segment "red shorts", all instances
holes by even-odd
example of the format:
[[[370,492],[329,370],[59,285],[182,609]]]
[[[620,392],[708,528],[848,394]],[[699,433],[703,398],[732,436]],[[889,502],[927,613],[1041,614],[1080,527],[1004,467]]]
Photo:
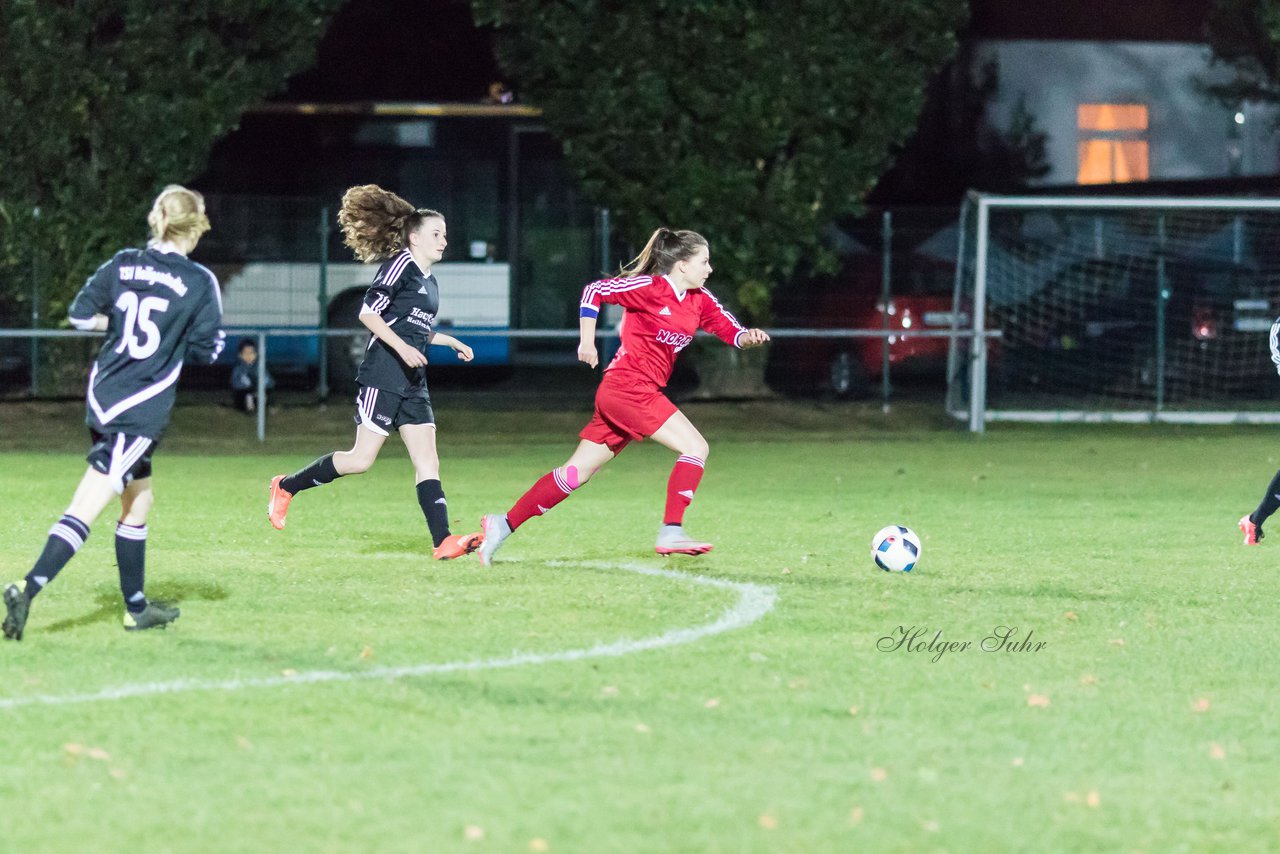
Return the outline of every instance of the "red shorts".
[[[612,370],[606,371],[596,394],[593,419],[580,431],[580,438],[599,444],[605,444],[615,455],[632,441],[639,441],[650,436],[679,410],[650,380],[629,372]]]

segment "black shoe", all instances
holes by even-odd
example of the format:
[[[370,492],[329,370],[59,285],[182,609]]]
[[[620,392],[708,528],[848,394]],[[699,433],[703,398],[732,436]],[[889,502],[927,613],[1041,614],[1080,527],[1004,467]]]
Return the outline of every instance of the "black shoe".
[[[126,631],[137,631],[155,628],[164,627],[175,620],[180,616],[180,610],[175,607],[171,607],[155,602],[148,602],[143,611],[136,614],[126,611],[124,615],[124,627]]]
[[[25,592],[25,582],[8,584],[3,590],[3,597],[6,608],[6,615],[3,621],[3,633],[5,638],[20,641],[22,638],[29,611],[30,599]]]

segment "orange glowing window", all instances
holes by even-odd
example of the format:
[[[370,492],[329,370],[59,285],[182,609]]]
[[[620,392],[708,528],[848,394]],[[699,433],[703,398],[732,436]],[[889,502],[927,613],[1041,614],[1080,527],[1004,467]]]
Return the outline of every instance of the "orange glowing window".
[[[1081,131],[1145,131],[1148,127],[1148,107],[1140,104],[1079,104],[1078,109],[1078,126]]]
[[[1147,180],[1149,176],[1149,146],[1147,135],[1149,119],[1147,106],[1139,104],[1079,104],[1078,109],[1079,144],[1078,149],[1078,184],[1116,183]]]

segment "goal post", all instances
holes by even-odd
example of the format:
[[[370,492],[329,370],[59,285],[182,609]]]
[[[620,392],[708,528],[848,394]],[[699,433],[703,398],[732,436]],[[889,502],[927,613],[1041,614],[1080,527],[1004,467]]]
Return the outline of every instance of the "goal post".
[[[992,421],[1063,422],[1280,423],[1280,379],[1271,360],[1269,333],[1280,308],[1280,199],[1147,197],[1137,198],[1000,196],[971,193],[961,209],[954,303],[966,334],[952,338],[947,397],[948,410],[977,433]]]

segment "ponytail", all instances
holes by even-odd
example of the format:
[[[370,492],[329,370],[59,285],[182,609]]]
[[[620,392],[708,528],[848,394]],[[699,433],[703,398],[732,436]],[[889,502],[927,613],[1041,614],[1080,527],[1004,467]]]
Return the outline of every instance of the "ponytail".
[[[408,235],[427,218],[444,218],[441,214],[433,210],[416,208],[401,197],[376,185],[371,184],[351,187],[344,194],[338,220],[344,234],[344,243],[353,250],[357,258],[363,262],[381,260],[395,255],[408,245]]]
[[[658,275],[667,273],[680,261],[687,260],[708,244],[705,238],[695,232],[687,230],[675,231],[666,227],[659,227],[652,234],[639,255],[621,269],[621,276]]]

